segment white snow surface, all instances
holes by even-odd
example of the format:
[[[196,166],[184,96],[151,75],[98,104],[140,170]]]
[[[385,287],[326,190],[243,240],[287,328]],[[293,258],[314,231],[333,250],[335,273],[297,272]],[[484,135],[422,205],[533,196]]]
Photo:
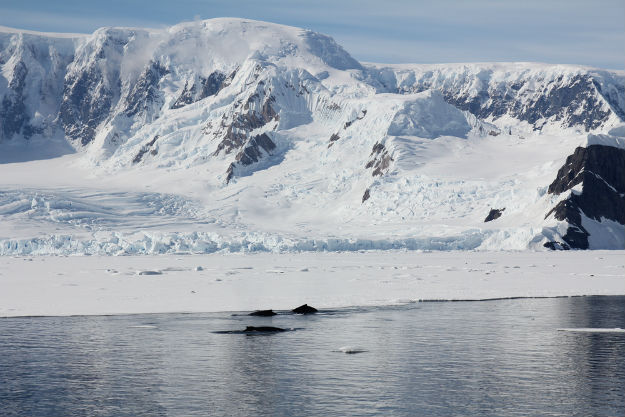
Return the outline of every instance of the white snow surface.
[[[548,195],[547,188],[566,159],[577,147],[598,143],[622,148],[624,141],[623,123],[602,96],[596,99],[609,116],[604,123],[588,132],[581,126],[563,128],[560,118],[541,120],[541,129],[508,115],[483,120],[446,102],[439,90],[411,91],[418,77],[477,96],[484,83],[495,90],[502,83],[525,82],[518,95],[521,107],[580,75],[590,75],[622,105],[622,92],[618,88],[625,74],[582,67],[526,63],[390,66],[359,63],[329,37],[306,30],[251,20],[226,18],[184,23],[165,29],[103,28],[88,36],[59,36],[0,29],[0,46],[3,50],[0,95],[16,79],[21,62],[28,68],[23,95],[30,123],[42,131],[27,140],[17,137],[0,142],[0,255],[126,255],[383,250],[542,250],[545,241],[561,239],[567,225],[544,217],[564,196]],[[64,93],[64,79],[94,73],[103,78],[95,90],[94,103],[111,99],[111,107],[88,145],[65,140],[55,108]],[[247,138],[265,133],[277,147],[262,151],[260,160],[248,165],[236,164],[244,145],[229,151],[220,147],[229,130]],[[181,106],[173,106],[188,85],[217,71],[231,78],[218,93]],[[133,88],[155,61],[166,70],[153,86],[153,101],[145,100],[133,116],[127,116]],[[623,249],[623,229],[607,222],[592,224],[591,248]],[[235,126],[242,114],[258,114],[269,104],[276,115],[248,128]],[[367,165],[384,155],[390,160],[379,177]],[[483,223],[491,208],[506,209],[498,220]],[[384,145],[385,154],[374,153],[375,145]],[[227,182],[229,166],[235,176]],[[96,95],[110,87],[110,95]]]
[[[0,255],[107,255],[236,252],[280,252],[408,249],[441,250],[511,250],[540,249],[558,224],[543,218],[562,196],[547,195],[546,188],[576,143],[570,138],[534,136],[522,139],[512,136],[500,135],[468,139],[446,136],[434,140],[409,136],[387,137],[385,144],[394,157],[393,171],[381,177],[372,177],[369,170],[364,170],[368,155],[336,154],[335,147],[317,146],[309,141],[297,141],[279,164],[238,179],[226,186],[215,180],[217,173],[202,165],[184,168],[137,167],[113,172],[89,167],[80,153],[16,163],[0,163]],[[599,236],[613,236],[608,240],[590,237],[591,247],[605,249],[623,248],[622,225],[605,223],[593,228]],[[503,216],[493,222],[483,223],[490,208],[505,208]],[[368,188],[371,196],[365,203],[361,202],[363,191]],[[550,140],[551,147],[540,147],[544,140]]]
[[[289,310],[305,303],[320,309],[354,306],[394,305],[429,300],[481,300],[498,298],[591,295],[625,295],[625,251],[511,252],[470,252],[369,251],[344,253],[252,254],[224,254],[181,256],[143,256],[5,257],[0,264],[0,316],[114,314],[171,312],[251,311],[261,309]]]

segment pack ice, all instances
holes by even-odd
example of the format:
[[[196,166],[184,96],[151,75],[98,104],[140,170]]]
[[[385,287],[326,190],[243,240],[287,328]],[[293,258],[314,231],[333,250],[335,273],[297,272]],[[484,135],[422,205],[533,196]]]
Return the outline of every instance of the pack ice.
[[[243,19],[213,19],[180,24],[166,29],[102,28],[90,35],[47,34],[0,27],[0,255],[53,254],[123,254],[380,250],[393,249],[476,250],[625,249],[625,73],[578,66],[529,63],[502,63],[431,65],[391,65],[359,63],[329,36],[297,28]]]

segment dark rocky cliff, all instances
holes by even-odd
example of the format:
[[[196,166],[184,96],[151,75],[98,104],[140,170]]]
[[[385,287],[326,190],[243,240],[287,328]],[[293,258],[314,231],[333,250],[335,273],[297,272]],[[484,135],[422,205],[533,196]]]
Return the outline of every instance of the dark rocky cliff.
[[[556,178],[547,190],[551,194],[560,194],[573,189],[576,185],[581,184],[582,188],[581,194],[573,190],[568,198],[561,201],[551,210],[547,213],[546,218],[553,214],[556,219],[568,222],[569,226],[566,233],[563,237],[564,244],[556,242],[547,242],[544,246],[554,249],[589,249],[588,239],[589,233],[582,225],[582,215],[597,221],[604,219],[612,220],[621,224],[625,224],[625,150],[615,147],[599,145],[592,145],[587,147],[578,147],[573,154],[568,157],[563,167],[559,170]]]

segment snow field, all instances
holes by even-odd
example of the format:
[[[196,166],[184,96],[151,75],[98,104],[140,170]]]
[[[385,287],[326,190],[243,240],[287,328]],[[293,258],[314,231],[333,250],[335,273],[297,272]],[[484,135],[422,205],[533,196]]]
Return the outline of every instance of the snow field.
[[[263,309],[289,310],[304,303],[323,309],[353,306],[388,305],[431,300],[478,300],[509,297],[529,297],[625,294],[625,251],[515,252],[464,252],[368,251],[344,253],[254,254],[221,254],[194,256],[133,256],[111,257],[92,256],[52,257],[5,257],[0,265],[0,316],[155,313],[173,312],[249,311]]]
[[[363,168],[370,155],[343,152],[330,159],[327,155],[335,151],[316,141],[326,140],[312,125],[289,130],[293,145],[283,153],[280,163],[238,179],[227,186],[220,184],[218,166],[209,164],[181,169],[141,168],[111,172],[86,165],[81,154],[18,163],[0,164],[0,253],[4,255],[57,255],[86,254],[97,255],[237,252],[338,251],[404,249],[443,250],[508,250],[541,249],[543,240],[561,232],[557,222],[543,220],[545,215],[563,197],[546,194],[546,188],[569,152],[587,140],[584,136],[566,139],[538,135],[523,139],[507,135],[461,138],[445,136],[433,140],[409,136],[388,136],[385,143],[394,160],[392,170],[379,178]],[[604,223],[592,225],[591,242],[595,248],[612,249],[623,247],[622,228]],[[491,208],[505,208],[502,217],[493,222],[483,223]],[[362,204],[364,189],[370,189],[370,199]],[[354,130],[366,117],[349,127]]]

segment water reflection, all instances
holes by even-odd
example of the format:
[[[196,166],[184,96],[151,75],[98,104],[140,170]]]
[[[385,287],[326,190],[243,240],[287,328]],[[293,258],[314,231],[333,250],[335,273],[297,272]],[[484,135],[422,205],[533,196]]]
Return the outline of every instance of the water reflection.
[[[625,408],[625,400],[622,395],[623,389],[622,381],[615,381],[613,376],[616,372],[621,375],[625,374],[625,342],[625,334],[597,333],[575,334],[564,332],[558,334],[558,338],[561,343],[564,364],[573,375],[573,379],[576,384],[575,394],[576,406],[581,407],[590,405],[594,415],[622,415]],[[577,327],[590,328],[612,328],[616,327],[625,328],[625,318],[623,297],[584,297],[576,300],[576,309],[567,309],[565,304],[561,304],[561,312],[564,316],[568,316],[569,323]],[[614,410],[622,410],[615,414]]]
[[[573,298],[456,303],[421,303],[405,307],[342,311],[311,316],[279,316],[264,318],[215,314],[0,319],[0,400],[3,416],[92,415],[96,416],[313,415],[491,415],[495,416],[570,415],[625,415],[625,334],[557,332],[562,327],[625,327],[625,297],[585,297]],[[248,325],[301,329],[273,335],[213,334],[218,330],[239,330]],[[346,345],[364,347],[368,352],[349,356],[336,351]]]
[[[100,415],[103,409],[109,410],[104,415],[122,412],[132,414],[136,411],[152,415],[165,415],[154,392],[161,382],[153,377],[159,366],[158,356],[145,349],[126,333],[118,331],[118,326],[105,318],[29,318],[3,320],[0,346],[4,355],[0,362],[0,375],[2,375],[1,402],[4,408],[3,415],[67,415],[71,414]],[[132,402],[126,401],[127,398],[134,398]],[[133,362],[135,366],[124,366]],[[147,386],[155,389],[143,389]]]

